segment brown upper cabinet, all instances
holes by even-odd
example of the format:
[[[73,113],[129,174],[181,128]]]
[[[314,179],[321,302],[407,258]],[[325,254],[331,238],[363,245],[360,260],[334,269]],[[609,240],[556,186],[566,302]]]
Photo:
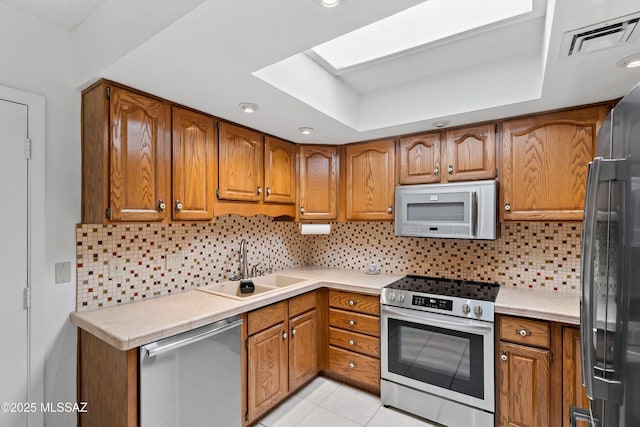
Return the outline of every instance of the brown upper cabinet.
[[[297,220],[337,220],[338,174],[338,148],[329,146],[300,145],[298,151],[299,169],[298,209]]]
[[[400,138],[398,146],[399,152],[399,184],[420,184],[487,179],[491,179],[495,177],[496,139],[496,126],[493,122],[469,127],[459,128],[438,132],[432,132]]]
[[[264,166],[264,147],[263,134],[256,131],[226,123],[219,123],[219,178],[218,199],[228,200],[258,202],[262,199]]]
[[[214,127],[214,123],[211,117],[178,107],[173,107],[172,172],[173,195],[172,220],[212,220],[214,216],[214,204],[217,175],[217,163],[216,159],[217,145],[217,137]]]
[[[296,193],[296,149],[295,144],[272,137],[266,135],[265,140],[265,158],[264,181],[265,188],[264,193],[264,202],[269,203],[287,203],[291,204],[295,203]]]
[[[503,125],[501,183],[500,188],[501,216],[503,220],[582,220],[583,210],[588,163],[592,160],[595,150],[596,134],[607,113],[607,107],[597,106],[505,121]]]
[[[398,146],[399,156],[399,184],[421,184],[436,183],[440,182],[441,132],[430,132],[422,134],[400,138]]]
[[[82,223],[104,223],[112,221],[143,221],[150,222],[163,221],[169,218],[171,198],[170,168],[171,162],[171,108],[169,103],[118,86],[103,80],[82,92]]]
[[[346,179],[345,177],[346,209],[346,220],[394,220],[393,211],[395,187],[395,143],[393,139],[353,144],[346,146],[345,157]]]

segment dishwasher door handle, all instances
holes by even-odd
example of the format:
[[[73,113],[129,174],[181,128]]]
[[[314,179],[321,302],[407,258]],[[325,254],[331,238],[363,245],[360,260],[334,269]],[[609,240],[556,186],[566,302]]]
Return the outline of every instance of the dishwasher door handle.
[[[236,316],[231,318],[223,320],[171,337],[148,344],[142,347],[142,352],[146,353],[147,357],[154,357],[160,354],[175,350],[222,333],[239,326],[243,323],[240,316]]]

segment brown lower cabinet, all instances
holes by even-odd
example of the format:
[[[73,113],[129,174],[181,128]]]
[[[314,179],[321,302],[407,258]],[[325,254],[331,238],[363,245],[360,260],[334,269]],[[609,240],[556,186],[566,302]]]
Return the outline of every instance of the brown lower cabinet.
[[[318,374],[318,317],[316,307],[318,303],[318,291],[314,291],[246,313],[246,369],[247,384],[243,391],[246,408],[244,420],[245,426],[253,423],[288,396],[292,392],[312,379]]]
[[[579,329],[554,322],[534,320],[526,318],[500,315],[496,317],[496,426],[524,427],[569,426],[569,406],[585,407],[588,403],[581,380]]]

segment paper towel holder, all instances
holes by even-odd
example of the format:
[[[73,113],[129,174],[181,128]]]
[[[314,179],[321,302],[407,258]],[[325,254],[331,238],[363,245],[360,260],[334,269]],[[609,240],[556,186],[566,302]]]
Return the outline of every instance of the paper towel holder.
[[[316,235],[326,234],[330,234],[331,225],[327,223],[320,223],[322,224],[314,223],[300,223],[299,228],[301,234]]]

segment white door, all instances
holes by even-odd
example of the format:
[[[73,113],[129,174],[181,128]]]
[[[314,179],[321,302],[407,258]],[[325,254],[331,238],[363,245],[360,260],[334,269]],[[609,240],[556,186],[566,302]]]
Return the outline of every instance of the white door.
[[[28,402],[28,311],[24,306],[24,290],[29,280],[28,243],[29,218],[28,201],[28,161],[25,155],[25,141],[28,135],[28,109],[26,105],[0,99],[0,344],[0,404]],[[27,414],[23,411],[6,413],[4,405],[0,417],[0,426],[15,427],[27,426]]]

